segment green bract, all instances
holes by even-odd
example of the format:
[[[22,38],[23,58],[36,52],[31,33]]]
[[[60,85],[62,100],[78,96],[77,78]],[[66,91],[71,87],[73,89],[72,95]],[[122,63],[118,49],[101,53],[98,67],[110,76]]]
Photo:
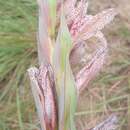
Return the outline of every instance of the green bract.
[[[54,70],[56,78],[56,83],[58,95],[59,102],[59,124],[64,124],[64,126],[60,126],[60,129],[65,130],[74,128],[73,119],[75,111],[76,105],[76,88],[74,79],[70,65],[69,59],[70,53],[71,50],[73,45],[72,42],[71,38],[63,12],[63,10],[62,9],[60,24],[60,28],[59,30],[57,39],[54,51]],[[63,106],[60,105],[64,105],[64,107],[63,109],[61,109]],[[62,98],[63,94],[65,96]]]

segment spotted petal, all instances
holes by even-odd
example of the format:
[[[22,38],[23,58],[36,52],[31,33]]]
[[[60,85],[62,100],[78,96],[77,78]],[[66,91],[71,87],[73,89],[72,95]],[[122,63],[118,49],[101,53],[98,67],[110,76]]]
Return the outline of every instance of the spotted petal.
[[[91,46],[91,50],[93,47],[94,49],[96,45],[99,48],[95,48],[97,49],[91,54],[92,56],[91,60],[87,63],[86,64],[76,75],[75,77],[77,89],[78,93],[80,94],[88,84],[98,73],[101,69],[105,61],[106,56],[107,52],[107,44],[106,40],[101,32],[97,32],[95,36],[96,37],[99,39],[100,43],[96,43],[92,45]],[[73,51],[75,51],[74,49]],[[97,45],[98,44],[100,45]]]
[[[49,65],[45,66],[41,66],[40,69],[35,68],[31,68],[28,70],[31,83],[31,86],[33,94],[35,100],[36,108],[37,106],[38,115],[39,117],[42,130],[55,130],[57,127],[57,103],[55,87],[54,78],[52,72],[51,66]]]
[[[101,30],[102,29],[103,29],[106,24],[110,23],[117,14],[117,11],[114,9],[108,9],[104,11],[103,11],[100,13],[94,16],[92,16],[88,18],[88,16],[84,17],[85,18],[80,20],[84,22],[81,23],[83,23],[79,28],[77,31],[76,35],[73,37],[74,43],[81,40],[86,40],[93,36],[93,34],[94,36],[96,32]]]

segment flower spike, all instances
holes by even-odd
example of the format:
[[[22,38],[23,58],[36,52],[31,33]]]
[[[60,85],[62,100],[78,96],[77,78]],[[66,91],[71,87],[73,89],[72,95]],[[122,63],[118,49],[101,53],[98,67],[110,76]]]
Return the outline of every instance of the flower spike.
[[[37,0],[39,8],[39,16],[38,39],[38,47],[39,67],[38,69],[34,67],[29,69],[28,71],[31,83],[32,92],[34,97],[35,102],[42,130],[76,130],[74,122],[74,117],[76,109],[77,98],[85,88],[88,84],[98,73],[101,69],[105,61],[108,49],[107,46],[107,42],[101,30],[103,29],[105,25],[111,22],[117,13],[115,9],[108,9],[94,16],[92,15],[87,15],[88,3],[84,0]],[[76,74],[73,74],[72,69],[72,65],[76,59],[76,57],[80,56],[79,50],[83,48],[82,44],[88,44],[87,40],[92,37],[96,37],[99,42],[95,42],[95,44],[91,44],[91,49],[95,51],[91,52],[90,61],[83,66]],[[107,130],[115,130],[115,126],[116,116],[112,116],[91,130],[104,130],[108,127],[110,128]]]

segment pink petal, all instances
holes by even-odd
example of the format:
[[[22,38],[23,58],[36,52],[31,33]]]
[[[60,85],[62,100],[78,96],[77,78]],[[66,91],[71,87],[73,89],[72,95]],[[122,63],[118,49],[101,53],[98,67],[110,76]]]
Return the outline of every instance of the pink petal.
[[[36,68],[35,67],[28,69],[29,77],[30,77],[31,87],[35,102],[38,114],[39,117],[42,130],[45,130],[46,128],[46,122],[44,117],[45,113],[44,108],[45,107],[44,104],[44,97],[43,97],[40,89],[36,78],[36,74],[40,73],[38,72],[40,71]]]
[[[78,93],[81,93],[88,84],[97,74],[101,69],[104,63],[107,52],[107,43],[102,33],[100,32],[98,32],[95,36],[99,39],[102,45],[102,46],[99,47],[94,53],[94,55],[90,62],[78,72],[75,78],[77,86],[77,89]]]
[[[56,128],[57,126],[57,106],[56,101],[57,103],[56,95],[54,79],[52,69],[50,65],[44,65],[46,66],[41,66],[39,70],[35,68],[32,68],[28,70],[29,72],[30,79],[32,83],[32,90],[36,105],[42,128],[44,129],[51,130]]]
[[[103,29],[106,24],[110,23],[117,14],[116,10],[114,9],[108,9],[94,16],[89,18],[89,20],[87,16],[83,19],[80,20],[83,21],[84,24],[81,26],[80,26],[77,34],[74,38],[73,36],[74,42],[81,40],[85,40],[88,39],[92,36],[98,31],[102,29]]]

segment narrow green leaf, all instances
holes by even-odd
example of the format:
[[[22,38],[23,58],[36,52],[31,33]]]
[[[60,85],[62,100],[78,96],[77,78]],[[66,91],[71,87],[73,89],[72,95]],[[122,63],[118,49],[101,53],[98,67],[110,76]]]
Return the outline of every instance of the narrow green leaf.
[[[59,124],[63,124],[65,126],[60,126],[60,129],[65,130],[69,129],[73,129],[74,130],[74,116],[76,105],[76,91],[74,79],[70,65],[69,60],[70,52],[73,45],[72,44],[71,36],[70,35],[65,19],[63,12],[64,11],[62,11],[60,27],[58,35],[57,40],[54,51],[54,69],[56,77],[56,86],[58,87],[57,90],[60,102],[59,107],[59,117],[61,122],[59,122]],[[61,110],[60,108],[62,103],[63,106],[64,104],[64,109]],[[63,96],[64,94],[64,98]],[[64,111],[64,115],[63,113]]]
[[[18,117],[20,130],[23,130],[24,128],[22,120],[21,110],[21,106],[19,94],[18,89],[17,90],[17,94],[16,98],[17,110]]]

